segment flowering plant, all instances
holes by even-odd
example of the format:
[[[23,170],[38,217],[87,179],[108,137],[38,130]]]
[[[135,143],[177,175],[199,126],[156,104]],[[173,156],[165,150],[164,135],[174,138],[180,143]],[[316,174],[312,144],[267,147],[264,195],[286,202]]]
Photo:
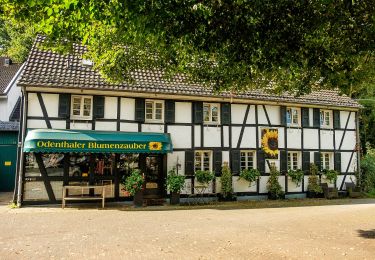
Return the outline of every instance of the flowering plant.
[[[126,177],[124,176],[122,180],[122,184],[127,192],[131,195],[134,196],[136,192],[142,190],[145,179],[143,173],[142,175],[139,169],[135,169],[131,172],[130,176]]]

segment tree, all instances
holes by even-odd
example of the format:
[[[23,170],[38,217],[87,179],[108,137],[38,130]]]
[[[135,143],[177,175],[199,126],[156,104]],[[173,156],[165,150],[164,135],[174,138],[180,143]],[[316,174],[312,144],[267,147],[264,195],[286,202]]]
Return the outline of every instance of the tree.
[[[47,36],[45,46],[60,51],[70,51],[73,42],[81,42],[88,47],[87,58],[91,59],[104,77],[112,81],[132,80],[130,72],[136,68],[149,69],[157,68],[165,70],[168,75],[176,73],[184,73],[192,79],[205,84],[214,86],[218,90],[229,90],[233,91],[256,88],[268,89],[277,92],[289,91],[299,94],[308,92],[313,88],[339,88],[344,92],[349,93],[366,80],[365,74],[374,74],[375,4],[373,0],[280,0],[276,1],[272,0],[142,0],[127,1],[115,0],[30,0],[26,1],[0,0],[1,11],[4,17],[19,22],[31,24],[37,31]]]

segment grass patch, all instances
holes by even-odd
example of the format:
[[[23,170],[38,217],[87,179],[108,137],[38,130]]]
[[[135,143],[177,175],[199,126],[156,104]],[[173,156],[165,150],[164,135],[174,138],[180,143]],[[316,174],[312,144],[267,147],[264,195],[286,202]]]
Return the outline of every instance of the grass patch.
[[[372,189],[370,192],[366,193],[366,196],[370,198],[375,198],[375,189]]]
[[[8,206],[9,208],[14,209],[19,208],[16,203],[10,203]]]

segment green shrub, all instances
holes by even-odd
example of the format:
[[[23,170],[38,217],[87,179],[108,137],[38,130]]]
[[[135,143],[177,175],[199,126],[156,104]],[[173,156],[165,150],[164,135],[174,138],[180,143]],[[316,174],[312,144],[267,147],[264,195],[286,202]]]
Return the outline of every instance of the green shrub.
[[[375,190],[375,149],[374,149],[369,146],[367,148],[367,154],[363,157],[361,161],[362,177],[360,181],[362,182],[361,185],[364,190],[364,191],[369,192],[373,190]]]
[[[241,171],[239,177],[241,179],[243,179],[249,182],[250,184],[258,179],[260,175],[260,172],[256,169],[245,169]]]
[[[300,169],[295,170],[289,169],[288,174],[289,178],[290,177],[293,183],[294,182],[298,187],[299,185],[302,181],[304,177],[304,172]]]
[[[279,199],[283,198],[284,194],[284,191],[283,191],[278,179],[279,179],[278,176],[280,175],[279,171],[277,171],[275,167],[272,167],[270,172],[270,176],[268,181],[267,184],[268,191],[271,197],[275,199]]]
[[[311,163],[310,166],[310,174],[308,178],[308,185],[307,190],[310,192],[321,193],[323,192],[322,188],[319,184],[319,181],[318,170],[317,166],[313,163]]]
[[[135,169],[131,172],[130,176],[126,177],[124,176],[122,180],[122,185],[124,186],[125,190],[129,192],[130,195],[134,196],[136,192],[142,190],[144,182],[144,177],[139,169]]]
[[[223,197],[223,198],[227,198],[231,195],[233,191],[232,186],[232,176],[231,171],[228,166],[227,167],[226,165],[222,167],[221,178],[221,193]]]
[[[323,173],[325,177],[328,181],[329,183],[333,184],[337,181],[337,177],[338,175],[337,171],[333,170],[324,169],[323,172]]]
[[[175,193],[179,193],[184,186],[185,182],[185,176],[177,174],[175,168],[173,168],[173,169],[169,171],[166,180],[166,186],[168,191]]]
[[[215,178],[214,174],[212,172],[208,171],[197,170],[196,172],[195,170],[195,176],[197,179],[197,181],[203,184],[207,184]]]

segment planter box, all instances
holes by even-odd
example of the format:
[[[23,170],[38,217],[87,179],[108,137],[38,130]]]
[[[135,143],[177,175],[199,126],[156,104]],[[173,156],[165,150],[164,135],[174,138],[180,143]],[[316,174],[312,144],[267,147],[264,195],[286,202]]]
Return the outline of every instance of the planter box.
[[[309,198],[323,198],[324,196],[324,194],[322,193],[318,193],[311,191],[307,191],[306,193],[306,197]]]
[[[268,193],[268,199],[270,200],[285,199],[285,193],[281,195],[277,196],[274,194]]]
[[[226,201],[236,201],[237,199],[235,195],[233,194],[228,194],[227,197],[224,198],[222,194],[218,194],[218,200],[221,201],[225,202]]]
[[[133,199],[133,203],[135,207],[142,207],[143,205],[143,192],[142,190],[137,192],[136,192]]]
[[[170,194],[170,204],[173,205],[179,205],[180,203],[180,193],[172,192]]]

